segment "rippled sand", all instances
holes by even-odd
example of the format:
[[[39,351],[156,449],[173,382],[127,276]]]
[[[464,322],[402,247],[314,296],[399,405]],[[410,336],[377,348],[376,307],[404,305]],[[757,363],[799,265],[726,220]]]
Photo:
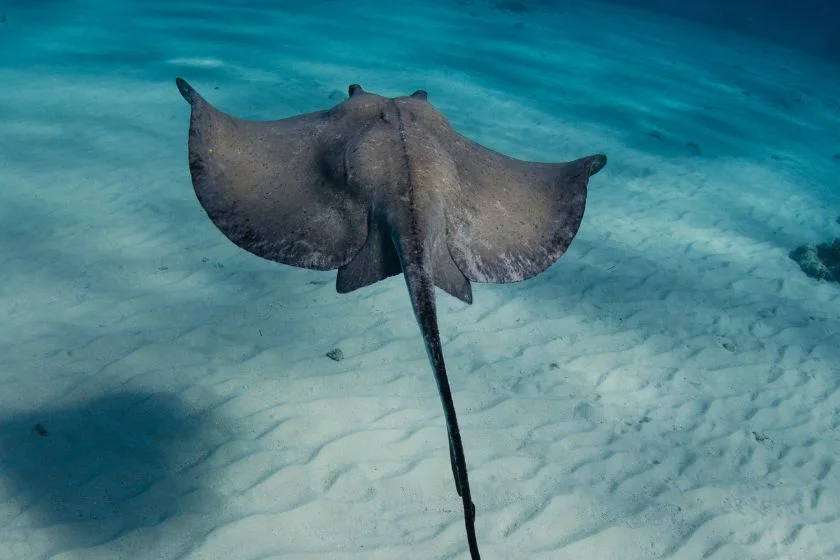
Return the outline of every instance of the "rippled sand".
[[[486,559],[827,559],[840,557],[840,286],[810,281],[787,256],[793,247],[839,235],[840,69],[785,50],[642,14],[568,3],[562,11],[504,12],[473,2],[388,8],[385,2],[265,2],[253,8],[149,0],[145,2],[7,3],[0,31],[0,489],[0,559],[466,559],[461,504],[453,489],[441,406],[401,277],[347,296],[335,294],[334,275],[269,264],[236,249],[208,221],[192,193],[186,161],[187,108],[173,82],[183,75],[221,109],[250,118],[274,118],[333,105],[353,81],[389,96],[424,88],[460,131],[495,149],[529,159],[564,160],[603,150],[611,162],[592,182],[584,225],[565,257],[538,279],[510,286],[474,285],[475,304],[468,307],[439,292],[440,322],[471,478],[479,544]],[[342,362],[324,356],[335,347],[343,351]]]

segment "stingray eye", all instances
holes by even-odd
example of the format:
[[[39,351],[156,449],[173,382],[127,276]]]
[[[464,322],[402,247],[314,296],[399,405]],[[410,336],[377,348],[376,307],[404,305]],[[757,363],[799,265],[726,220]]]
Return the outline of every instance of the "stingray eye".
[[[362,87],[358,84],[351,84],[348,89],[348,95],[351,97],[358,93],[363,93],[364,91]]]
[[[427,100],[428,95],[426,91],[424,90],[418,90],[411,94],[411,98],[415,98],[423,100]]]

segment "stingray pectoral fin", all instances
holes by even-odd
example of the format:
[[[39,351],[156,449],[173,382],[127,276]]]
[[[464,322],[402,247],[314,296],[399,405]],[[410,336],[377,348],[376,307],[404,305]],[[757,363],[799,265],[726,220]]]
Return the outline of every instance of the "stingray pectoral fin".
[[[197,100],[203,100],[193,87],[191,86],[182,78],[178,77],[176,80],[176,86],[178,87],[179,91],[186,101],[191,104]]]
[[[606,155],[602,154],[594,154],[596,155],[587,156],[579,160],[582,164],[590,166],[588,172],[590,177],[596,174],[602,170],[606,166],[607,160]]]
[[[460,188],[451,193],[447,216],[447,244],[454,261],[466,277],[476,282],[507,283],[528,279],[547,269],[565,252],[578,230],[584,213],[589,177],[601,170],[607,162],[604,155],[593,155],[570,162],[554,164],[530,162],[509,158],[459,136],[450,148],[459,173]]]
[[[356,123],[347,118],[338,123],[327,110],[274,121],[245,121],[230,116],[214,108],[182,79],[176,81],[180,92],[192,107],[189,135],[189,163],[196,195],[213,223],[232,241],[243,249],[266,259],[294,266],[322,270],[339,268],[351,260],[362,247],[368,235],[366,205],[344,182],[342,172],[342,150]]]

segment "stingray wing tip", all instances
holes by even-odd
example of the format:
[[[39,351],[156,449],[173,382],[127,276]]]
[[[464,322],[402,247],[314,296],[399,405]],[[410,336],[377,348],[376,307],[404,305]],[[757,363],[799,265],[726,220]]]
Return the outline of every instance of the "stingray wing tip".
[[[176,84],[179,90],[179,91],[186,101],[192,105],[200,97],[192,86],[191,86],[183,79],[177,76],[176,80]]]
[[[591,157],[589,176],[593,176],[604,168],[607,162],[607,156],[604,154],[598,154]]]

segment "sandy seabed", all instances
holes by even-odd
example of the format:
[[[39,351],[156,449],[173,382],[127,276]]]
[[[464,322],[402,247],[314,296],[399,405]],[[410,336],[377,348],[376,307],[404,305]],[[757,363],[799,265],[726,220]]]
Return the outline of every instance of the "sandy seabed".
[[[460,501],[453,489],[441,406],[401,277],[346,296],[335,294],[334,273],[304,271],[266,262],[237,249],[212,226],[193,195],[186,158],[188,108],[173,84],[182,75],[220,109],[247,118],[278,118],[334,105],[352,82],[388,96],[424,89],[462,134],[514,157],[557,162],[603,150],[611,161],[592,181],[584,224],[566,256],[539,278],[515,285],[475,285],[472,307],[439,292],[439,319],[471,477],[479,544],[486,559],[831,559],[840,557],[840,286],[809,280],[788,256],[790,249],[840,235],[840,68],[784,49],[686,23],[587,2],[512,14],[478,2],[411,2],[397,10],[375,0],[288,2],[6,2],[0,12],[0,244],[0,559],[451,559],[467,557]],[[343,350],[341,362],[324,356],[334,347]]]

